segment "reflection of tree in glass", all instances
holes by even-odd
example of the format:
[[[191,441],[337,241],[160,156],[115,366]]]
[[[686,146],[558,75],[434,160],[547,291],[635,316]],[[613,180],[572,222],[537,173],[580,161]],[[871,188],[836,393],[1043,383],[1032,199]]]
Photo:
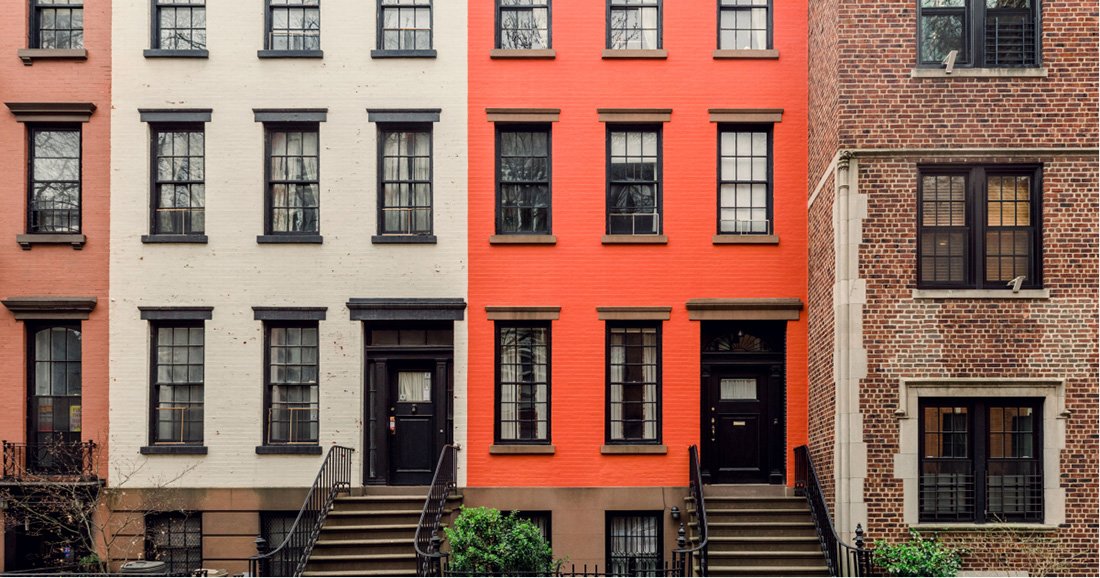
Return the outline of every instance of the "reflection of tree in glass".
[[[80,132],[75,130],[36,130],[33,136],[34,152],[31,210],[31,232],[45,233],[52,232],[79,232],[80,148]]]

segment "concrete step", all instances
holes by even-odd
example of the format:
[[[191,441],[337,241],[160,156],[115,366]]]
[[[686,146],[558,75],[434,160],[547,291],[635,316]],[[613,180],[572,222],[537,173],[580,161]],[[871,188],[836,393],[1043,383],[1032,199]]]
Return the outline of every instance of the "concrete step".
[[[820,549],[816,552],[794,551],[726,551],[711,549],[708,553],[708,558],[712,564],[760,567],[774,566],[799,567],[825,565],[825,558]]]
[[[414,551],[410,548],[409,554],[384,554],[328,555],[312,554],[307,564],[306,571],[335,571],[352,572],[375,571],[390,571],[411,569],[415,571],[416,559]]]
[[[408,510],[422,510],[425,500],[424,496],[394,496],[385,495],[381,496],[350,496],[337,499],[334,503],[334,510],[341,511],[372,511],[395,510],[399,511]]]
[[[817,535],[816,529],[811,520],[792,522],[778,522],[774,521],[756,522],[750,522],[740,521],[732,522],[708,520],[708,538],[725,537],[812,537],[816,539]]]
[[[813,577],[830,575],[827,566],[823,564],[819,566],[744,566],[721,564],[708,564],[708,576],[722,577],[753,576]]]
[[[819,555],[822,553],[820,542],[817,536],[790,536],[782,537],[753,535],[736,537],[720,536],[708,536],[708,543],[710,551],[732,552],[771,551],[793,551],[815,553]]]
[[[784,485],[774,484],[713,484],[704,486],[703,493],[705,498],[709,500],[712,496],[719,497],[727,496],[732,497],[772,497],[795,496],[794,489]]]
[[[418,523],[422,510],[384,510],[378,511],[370,510],[356,511],[334,510],[329,513],[324,524],[335,527],[353,525],[375,525],[414,524]],[[449,511],[444,515],[449,515]]]
[[[321,528],[320,539],[331,540],[378,539],[404,539],[413,540],[417,524],[414,522],[405,524],[372,524],[335,526],[327,523]]]
[[[707,510],[707,517],[708,523],[729,522],[812,522],[812,518],[808,509],[793,508],[779,509],[760,509],[740,508],[736,509],[718,508],[713,508],[708,505]]]
[[[750,497],[732,496],[720,496],[710,497],[705,497],[708,513],[712,509],[736,509],[740,508],[753,509],[793,509],[804,508],[808,510],[808,504],[804,497],[792,496]],[[690,496],[684,499],[688,509],[694,510],[694,500]]]
[[[392,539],[332,539],[322,538],[317,541],[312,552],[313,556],[347,555],[368,554],[372,555],[385,554],[406,554],[413,550],[414,536],[410,535],[408,538]]]
[[[357,571],[353,570],[331,571],[304,571],[302,576],[311,577],[363,577],[416,576],[417,574],[415,567],[411,569],[395,570],[371,570]]]

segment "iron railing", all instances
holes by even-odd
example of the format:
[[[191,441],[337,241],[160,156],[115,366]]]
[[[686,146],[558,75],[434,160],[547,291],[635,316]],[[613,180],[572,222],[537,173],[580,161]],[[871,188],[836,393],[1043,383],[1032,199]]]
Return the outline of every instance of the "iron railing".
[[[93,480],[97,478],[95,457],[97,444],[93,441],[77,442],[56,440],[36,443],[26,443],[2,442],[2,469],[0,479],[21,481],[48,478],[77,478],[81,480]]]
[[[584,577],[598,578],[607,577],[652,577],[679,578],[685,576],[684,569],[675,562],[665,562],[658,564],[630,562],[625,568],[594,565],[561,564],[554,572],[522,572],[512,571],[495,573],[487,572],[483,573],[463,571],[453,571],[445,566],[441,576],[448,577],[452,576],[483,577],[551,577],[561,578]]]
[[[795,486],[796,492],[806,497],[809,503],[811,513],[831,575],[851,577],[874,576],[870,549],[865,548],[864,533],[861,525],[856,525],[854,546],[846,543],[839,538],[833,525],[826,501],[806,445],[794,448],[795,462]]]
[[[439,534],[448,499],[457,486],[457,448],[453,445],[446,445],[442,450],[438,461],[429,492],[424,504],[415,534],[414,545],[416,555],[418,576],[442,576],[445,566],[445,555],[441,552],[442,538]]]
[[[674,566],[679,566],[682,570],[682,576],[693,576],[697,570],[699,576],[708,576],[708,524],[699,457],[698,447],[692,444],[689,448],[689,492],[695,508],[695,534],[692,540],[693,546],[688,548],[684,536],[685,532],[683,522],[680,526],[677,548],[673,552]]]
[[[256,539],[258,554],[249,559],[251,576],[301,576],[321,529],[337,495],[344,492],[350,492],[352,471],[351,453],[355,450],[342,446],[331,446],[324,461],[296,519],[283,542],[271,551],[266,551],[266,540],[260,536]]]

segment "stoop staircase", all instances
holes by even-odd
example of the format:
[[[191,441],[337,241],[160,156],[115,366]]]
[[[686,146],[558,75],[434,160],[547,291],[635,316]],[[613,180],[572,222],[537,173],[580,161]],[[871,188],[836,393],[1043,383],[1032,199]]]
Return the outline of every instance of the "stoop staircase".
[[[783,485],[704,485],[708,533],[708,576],[830,576],[828,565],[820,543],[806,498],[794,495],[794,490]],[[685,501],[694,523],[695,510],[692,498],[688,497]]]
[[[416,576],[416,557],[414,547],[414,537],[428,491],[428,487],[389,487],[385,488],[366,488],[363,495],[341,496],[335,500],[306,565],[304,576]],[[451,495],[444,518],[449,521],[452,513],[458,509],[462,499],[461,495]]]

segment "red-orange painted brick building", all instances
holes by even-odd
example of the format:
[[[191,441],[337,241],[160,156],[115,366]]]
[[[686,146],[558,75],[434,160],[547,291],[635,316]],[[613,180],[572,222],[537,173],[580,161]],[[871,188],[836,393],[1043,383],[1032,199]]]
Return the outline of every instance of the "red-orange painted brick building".
[[[110,28],[111,2],[105,1],[72,6],[11,2],[0,21],[0,168],[0,196],[7,206],[0,216],[0,290],[0,363],[5,369],[0,385],[0,440],[4,440],[3,477],[6,482],[45,473],[80,474],[106,479],[108,379],[108,326],[107,322],[109,225]],[[29,532],[13,529],[4,534],[0,570],[16,570],[34,564],[71,562],[31,528]],[[21,521],[9,519],[0,528],[18,526]]]

